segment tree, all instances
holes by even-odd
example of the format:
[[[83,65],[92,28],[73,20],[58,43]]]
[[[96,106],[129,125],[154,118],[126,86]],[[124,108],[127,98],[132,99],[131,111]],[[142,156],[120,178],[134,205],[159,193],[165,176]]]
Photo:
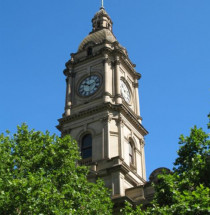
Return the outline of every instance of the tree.
[[[184,137],[182,134],[179,139],[180,148],[178,151],[178,157],[174,163],[173,174],[168,174],[164,173],[158,176],[158,183],[154,184],[155,190],[155,194],[154,199],[151,204],[144,211],[140,205],[135,210],[127,202],[124,210],[124,214],[137,215],[173,215],[205,215],[210,214],[210,196],[209,198],[210,190],[210,145],[209,134],[205,133],[201,128],[194,126],[191,130],[189,137]],[[208,124],[208,128],[210,128],[210,124]]]
[[[80,159],[77,143],[68,135],[62,138],[60,138],[55,135],[50,136],[49,132],[44,133],[33,130],[29,131],[27,125],[23,124],[22,126],[17,128],[17,133],[11,136],[7,131],[7,135],[1,134],[0,137],[0,215],[10,215],[17,214],[21,215],[38,214],[50,215],[75,214],[112,214],[112,204],[109,191],[104,186],[102,181],[98,180],[96,184],[87,182],[88,168],[77,164]]]

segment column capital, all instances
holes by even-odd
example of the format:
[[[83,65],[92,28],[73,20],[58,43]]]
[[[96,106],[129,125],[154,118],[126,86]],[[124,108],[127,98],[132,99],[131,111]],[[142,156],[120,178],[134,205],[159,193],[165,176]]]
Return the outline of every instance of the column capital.
[[[64,75],[67,76],[69,75],[69,69],[67,68],[63,70]]]
[[[121,125],[119,126],[124,127],[125,123],[124,125],[124,119],[123,121],[122,117],[118,117],[120,118],[116,119],[117,125]]]
[[[138,88],[139,86],[138,82],[136,83],[132,83],[132,84],[134,88]]]
[[[101,120],[101,122],[105,124],[111,122],[112,118],[111,116],[105,116],[107,117],[103,117]]]
[[[64,75],[67,77],[75,77],[75,73],[74,73],[73,69],[69,69],[67,68],[63,70]]]
[[[140,144],[143,148],[145,146],[145,142],[144,139],[140,139]]]
[[[115,61],[116,61],[120,60],[120,56],[118,55],[115,56]]]
[[[66,109],[71,109],[72,105],[71,104],[67,104],[66,107]]]
[[[140,80],[141,78],[141,74],[137,72],[136,71],[135,78],[136,76],[137,80]]]
[[[119,59],[115,59],[114,64],[116,66],[120,65],[120,60]]]
[[[105,59],[108,58],[108,55],[106,51],[104,54],[104,57]]]
[[[116,98],[124,99],[123,98],[121,94],[116,94],[115,97]]]
[[[103,62],[103,65],[105,65],[105,63],[111,64],[111,60],[107,57],[105,58],[104,58],[102,62]]]

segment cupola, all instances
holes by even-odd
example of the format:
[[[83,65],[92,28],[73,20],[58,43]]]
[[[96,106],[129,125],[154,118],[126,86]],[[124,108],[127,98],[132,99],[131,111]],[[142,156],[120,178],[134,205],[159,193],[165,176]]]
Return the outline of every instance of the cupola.
[[[112,27],[113,23],[110,17],[103,7],[101,7],[99,11],[95,14],[92,20],[92,30],[86,38],[81,42],[79,46],[78,51],[82,51],[82,50],[86,49],[89,44],[96,45],[103,43],[105,40],[112,43],[117,41],[112,31]]]
[[[110,29],[108,30],[112,31],[112,24],[113,24],[111,19],[105,10],[104,7],[101,7],[99,11],[97,12],[92,20],[92,24],[93,28],[91,33],[95,32],[96,31],[103,29]]]

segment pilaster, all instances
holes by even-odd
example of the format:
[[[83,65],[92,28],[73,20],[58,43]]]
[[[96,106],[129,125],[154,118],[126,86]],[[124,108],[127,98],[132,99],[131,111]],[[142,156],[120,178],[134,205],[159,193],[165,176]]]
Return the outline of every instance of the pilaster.
[[[112,192],[113,198],[124,196],[125,196],[124,180],[124,175],[121,173],[117,171],[118,172],[112,172]]]
[[[110,94],[108,90],[109,82],[110,84],[109,72],[108,67],[110,62],[108,54],[104,54],[104,58],[103,62],[104,66],[104,102],[109,102],[110,100],[110,96],[109,96]]]
[[[73,73],[72,69],[66,69],[65,71],[64,69],[64,73],[66,76],[66,90],[65,105],[65,116],[70,116],[71,112],[72,98],[72,81]]]
[[[145,149],[144,151],[145,144],[144,140],[141,140],[141,145],[142,159],[142,176],[145,181],[146,179],[146,172],[145,157]]]
[[[103,135],[102,137],[103,141],[102,139],[103,150],[102,157],[106,159],[110,159],[110,134],[109,129],[110,131],[110,125],[111,117],[109,116],[105,117],[101,120],[101,121],[103,125],[102,133]]]
[[[124,151],[124,143],[125,145],[124,140],[124,128],[123,130],[124,126],[124,123],[121,117],[119,117],[119,119],[117,121],[118,128],[119,138],[119,144],[118,142],[119,146],[118,144],[119,152],[119,156],[123,159],[125,158]]]
[[[120,90],[120,60],[119,56],[116,56],[115,61],[115,90],[116,104],[121,104],[122,102],[122,100]]]

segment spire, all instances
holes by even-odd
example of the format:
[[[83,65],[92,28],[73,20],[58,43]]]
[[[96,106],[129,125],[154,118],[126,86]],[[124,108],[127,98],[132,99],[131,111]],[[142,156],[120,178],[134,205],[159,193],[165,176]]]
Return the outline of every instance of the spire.
[[[93,33],[94,32],[105,28],[106,29],[110,29],[108,30],[112,31],[112,24],[113,24],[111,19],[105,10],[103,6],[103,0],[102,0],[102,4],[100,10],[97,12],[92,20],[92,24],[93,28],[91,33]]]

